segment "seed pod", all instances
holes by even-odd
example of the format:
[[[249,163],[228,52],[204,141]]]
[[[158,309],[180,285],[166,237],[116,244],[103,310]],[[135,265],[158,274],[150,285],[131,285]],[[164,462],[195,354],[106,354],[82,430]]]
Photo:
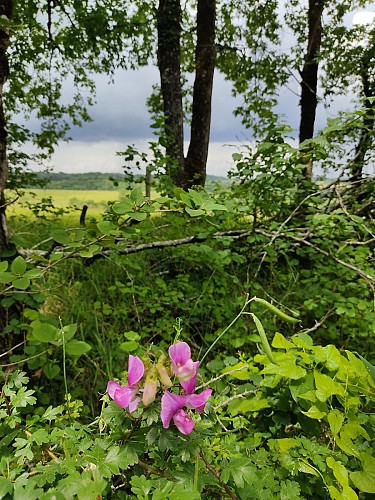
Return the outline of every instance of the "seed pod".
[[[278,364],[277,363],[274,357],[269,343],[267,338],[262,324],[258,317],[256,316],[252,313],[250,313],[254,321],[259,334],[261,338],[262,345],[265,353],[270,361],[274,364]]]
[[[288,315],[267,301],[261,298],[255,297],[254,296],[253,300],[263,305],[270,311],[281,319],[287,322],[292,323],[297,323],[301,321],[301,320]]]

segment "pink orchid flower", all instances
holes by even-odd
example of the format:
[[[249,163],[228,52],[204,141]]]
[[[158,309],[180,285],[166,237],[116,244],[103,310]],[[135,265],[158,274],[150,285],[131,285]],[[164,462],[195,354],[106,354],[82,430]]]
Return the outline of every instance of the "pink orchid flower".
[[[140,388],[138,383],[142,378],[144,374],[145,368],[143,363],[139,357],[130,355],[128,365],[128,386],[122,386],[114,381],[109,381],[107,385],[107,390],[109,395],[116,403],[116,404],[122,408],[128,408],[129,412],[132,413],[137,409],[140,399],[137,395]]]
[[[180,432],[185,435],[189,435],[193,430],[195,425],[188,413],[183,410],[184,406],[190,409],[194,409],[199,413],[203,412],[208,399],[212,393],[212,389],[208,389],[199,394],[176,395],[166,391],[162,397],[161,402],[161,418],[164,428],[168,428],[172,419]]]
[[[194,363],[191,358],[191,352],[190,348],[188,344],[184,342],[179,342],[174,344],[169,347],[169,355],[172,361],[172,370],[179,380],[185,382],[190,380],[195,374],[195,367]]]

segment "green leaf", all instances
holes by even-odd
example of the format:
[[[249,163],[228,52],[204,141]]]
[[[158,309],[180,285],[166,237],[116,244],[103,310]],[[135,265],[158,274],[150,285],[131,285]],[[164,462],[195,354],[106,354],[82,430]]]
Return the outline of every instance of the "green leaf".
[[[11,405],[14,407],[25,407],[28,405],[34,405],[36,402],[36,398],[31,395],[35,393],[35,391],[33,390],[29,390],[28,391],[26,387],[21,387],[18,391],[16,395],[11,398]]]
[[[8,263],[7,261],[4,261],[0,262],[0,273],[1,273],[5,272],[8,268]]]
[[[187,207],[185,207],[186,212],[192,217],[196,217],[200,216],[205,215],[206,212],[204,210],[198,209],[191,209]]]
[[[119,347],[122,351],[128,352],[132,352],[138,349],[139,345],[139,343],[135,341],[128,341],[120,344]]]
[[[116,214],[120,215],[124,215],[133,210],[134,208],[133,204],[130,200],[126,200],[122,202],[114,203],[111,207],[111,208]]]
[[[326,414],[326,412],[319,409],[317,406],[314,405],[310,407],[308,411],[302,411],[303,414],[312,419],[317,419],[319,420],[323,418]]]
[[[369,362],[363,357],[360,354],[356,353],[355,353],[362,361],[364,364],[373,381],[375,382],[375,366]]]
[[[13,491],[13,486],[11,481],[5,477],[1,476],[0,477],[0,500],[8,495],[11,495]]]
[[[58,243],[63,244],[61,245],[66,245],[70,243],[70,240],[69,233],[63,230],[53,230],[51,233],[51,237]]]
[[[12,262],[11,267],[12,272],[16,275],[22,275],[26,272],[27,266],[27,264],[24,258],[20,256],[19,256]]]
[[[339,410],[335,409],[331,411],[328,413],[327,418],[333,436],[336,436],[339,432],[341,428],[344,421],[344,416]]]
[[[256,472],[256,466],[252,463],[250,459],[244,458],[233,458],[230,462],[224,469],[221,475],[222,480],[227,483],[231,475],[235,483],[238,488],[244,488],[245,483],[252,484],[256,483],[258,479]]]
[[[80,356],[85,353],[91,350],[91,345],[83,341],[81,341],[73,339],[73,340],[68,341],[65,347],[67,355],[77,356]]]
[[[273,340],[271,345],[276,348],[285,349],[295,348],[294,344],[287,340],[281,333],[277,332],[276,332]]]
[[[14,280],[12,283],[14,287],[14,288],[18,289],[23,290],[27,289],[30,285],[30,279],[26,277],[22,277]]]
[[[56,340],[58,333],[58,329],[53,325],[49,323],[43,323],[38,320],[32,323],[32,338],[41,342],[51,342]]]
[[[60,372],[60,368],[59,366],[55,364],[47,363],[43,368],[43,372],[47,379],[51,380],[57,376]]]
[[[110,221],[102,221],[98,223],[97,226],[99,230],[102,234],[110,234],[112,230],[113,232],[114,226]]]
[[[0,272],[0,283],[9,283],[13,280],[15,279],[15,275],[13,273],[9,272]]]
[[[360,458],[363,469],[362,471],[358,471],[350,473],[350,478],[356,488],[363,492],[375,494],[375,458],[367,453],[361,453]]]
[[[319,372],[315,371],[314,376],[316,388],[316,396],[319,401],[325,402],[329,398],[334,395],[345,396],[346,392],[343,386],[328,376]]]

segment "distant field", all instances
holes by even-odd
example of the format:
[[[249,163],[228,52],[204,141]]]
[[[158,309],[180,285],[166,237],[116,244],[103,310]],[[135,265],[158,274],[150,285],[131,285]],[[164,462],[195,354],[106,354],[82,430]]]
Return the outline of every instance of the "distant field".
[[[82,209],[83,205],[88,205],[89,208],[88,215],[95,215],[104,211],[107,206],[108,201],[116,201],[126,192],[111,190],[65,190],[43,189],[33,189],[27,192],[20,198],[16,202],[9,205],[7,210],[9,215],[27,215],[32,213],[28,205],[40,203],[44,199],[51,198],[53,203],[54,207],[59,208],[75,207]],[[15,197],[14,193],[8,191],[7,198],[10,202]]]

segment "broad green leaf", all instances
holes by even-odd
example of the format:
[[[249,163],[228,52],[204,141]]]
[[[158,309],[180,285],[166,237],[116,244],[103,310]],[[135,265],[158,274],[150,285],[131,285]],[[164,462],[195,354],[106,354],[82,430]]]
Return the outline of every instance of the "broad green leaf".
[[[319,401],[325,402],[329,398],[334,395],[345,396],[346,392],[343,386],[328,376],[319,372],[315,371],[314,376],[316,388],[316,396]]]
[[[24,258],[20,256],[19,256],[14,259],[14,260],[11,265],[11,269],[14,274],[19,276],[24,274],[25,273],[27,268],[27,264]]]
[[[265,408],[269,408],[271,406],[267,399],[262,397],[257,394],[255,396],[251,396],[244,400],[239,399],[231,402],[228,407],[228,411],[232,416],[240,413],[257,412]]]
[[[205,214],[205,211],[201,209],[191,209],[187,207],[185,207],[186,212],[192,217],[196,217],[201,216]]]
[[[274,338],[272,342],[272,346],[276,348],[284,349],[288,349],[296,347],[295,346],[295,345],[286,339],[281,333],[277,332],[276,331]]]
[[[356,353],[357,356],[361,359],[365,366],[373,381],[375,382],[375,366],[369,362],[363,357],[360,354]]]
[[[77,356],[80,356],[85,353],[91,350],[91,345],[83,341],[81,341],[73,339],[73,340],[68,341],[65,347],[67,355]]]
[[[4,261],[0,262],[0,273],[1,273],[5,272],[8,268],[8,263],[7,261]]]
[[[13,281],[12,284],[16,289],[25,290],[30,286],[30,279],[25,276],[24,277],[18,278]]]
[[[50,363],[48,363],[44,365],[43,370],[44,375],[50,380],[51,380],[57,376],[60,372],[60,368],[58,365]]]
[[[138,349],[139,345],[139,343],[135,341],[128,341],[120,344],[119,347],[122,351],[128,352],[132,352]]]
[[[268,374],[276,374],[289,379],[297,380],[302,378],[306,376],[306,370],[300,366],[296,365],[297,359],[293,353],[290,351],[286,353],[280,352],[275,352],[274,356],[277,362],[277,365],[272,363],[266,366],[260,373],[265,375]]]
[[[69,233],[63,230],[53,230],[51,233],[51,237],[58,243],[62,244],[63,245],[67,245],[71,242],[70,241]]]
[[[332,469],[336,479],[342,487],[347,486],[348,484],[348,472],[346,468],[340,463],[336,461],[331,457],[327,457],[326,462],[328,466]]]
[[[339,432],[341,428],[344,421],[344,416],[339,410],[335,409],[331,411],[328,413],[327,418],[333,436],[336,436]]]
[[[56,341],[58,334],[58,329],[53,325],[49,323],[43,323],[38,320],[32,323],[32,338],[41,342],[47,342]]]
[[[133,203],[129,200],[126,200],[122,202],[114,203],[111,207],[111,208],[115,213],[119,215],[123,215],[126,214],[134,209],[134,207]]]
[[[99,230],[102,234],[110,234],[113,229],[114,229],[114,225],[109,221],[102,221],[96,224]]]
[[[303,414],[310,418],[319,420],[323,418],[326,414],[326,412],[319,409],[317,406],[313,405],[308,411],[302,411]]]
[[[5,477],[4,476],[0,476],[0,500],[8,495],[11,495],[13,491],[13,485],[11,481]]]
[[[350,474],[350,478],[357,489],[358,488],[362,492],[375,494],[375,458],[367,453],[361,453],[360,458],[363,469],[362,471],[355,471]]]
[[[342,432],[341,431],[340,436],[341,437],[336,437],[336,443],[340,448],[341,450],[350,455],[359,458],[360,453],[359,452],[359,451],[349,436]]]
[[[299,460],[298,470],[301,472],[319,477],[319,475],[315,468],[308,463],[301,460]]]
[[[0,283],[5,283],[3,284],[9,283],[13,280],[14,280],[16,276],[13,273],[9,272],[0,272]]]
[[[143,212],[129,212],[128,214],[131,219],[135,220],[140,222],[146,219],[147,217],[147,213]]]

